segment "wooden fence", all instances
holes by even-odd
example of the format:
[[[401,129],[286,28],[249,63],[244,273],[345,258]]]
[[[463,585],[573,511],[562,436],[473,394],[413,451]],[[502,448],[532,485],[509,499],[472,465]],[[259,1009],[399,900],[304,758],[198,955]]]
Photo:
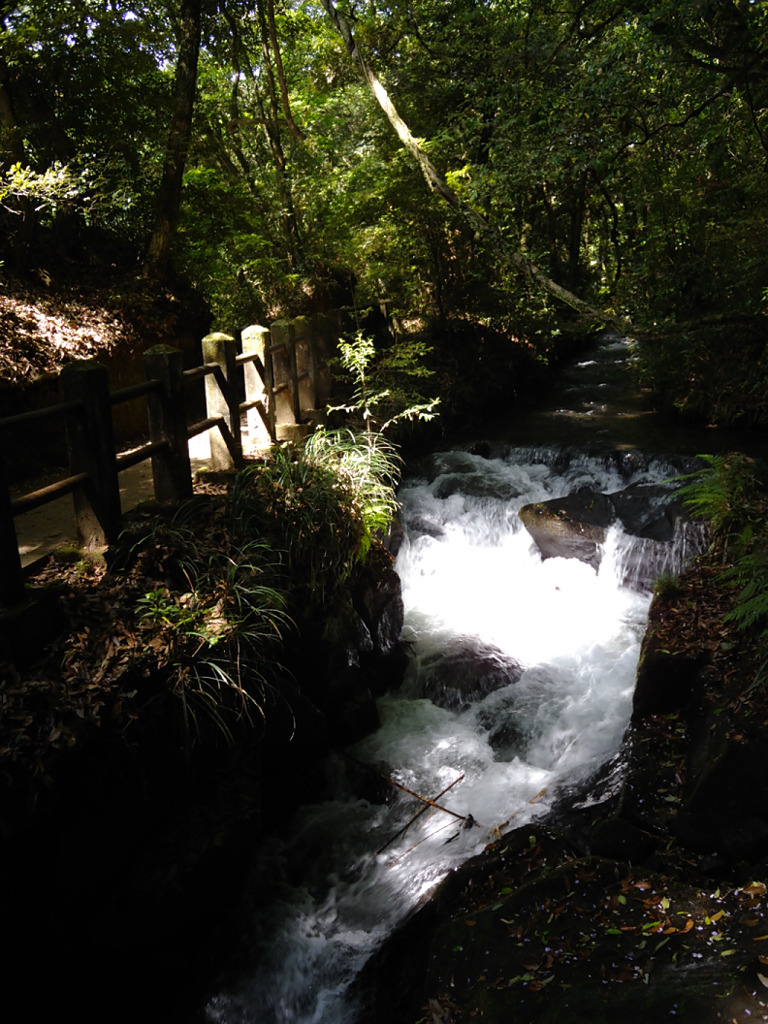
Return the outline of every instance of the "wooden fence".
[[[179,502],[194,492],[188,441],[192,437],[210,430],[211,467],[219,471],[238,467],[244,462],[244,426],[249,447],[266,447],[277,440],[305,435],[322,417],[331,395],[331,379],[328,361],[336,341],[338,324],[325,315],[276,321],[270,328],[248,326],[235,337],[215,332],[202,340],[203,364],[185,371],[180,350],[163,344],[144,352],[145,382],[110,393],[106,367],[88,360],[68,365],[60,374],[61,403],[0,420],[0,446],[11,429],[21,429],[43,419],[64,425],[69,456],[68,475],[46,487],[12,499],[0,463],[0,607],[11,607],[24,601],[24,580],[14,518],[69,493],[73,495],[78,544],[85,551],[100,551],[117,539],[122,514],[118,473],[147,459],[151,460],[155,498],[164,502]],[[145,397],[149,442],[125,454],[116,453],[111,411],[118,404]],[[189,424],[186,410],[187,384],[204,379],[206,417]]]

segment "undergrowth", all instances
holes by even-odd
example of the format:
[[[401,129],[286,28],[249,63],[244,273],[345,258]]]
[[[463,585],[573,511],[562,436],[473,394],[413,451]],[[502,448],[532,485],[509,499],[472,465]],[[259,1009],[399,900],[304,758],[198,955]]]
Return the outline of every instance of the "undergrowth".
[[[139,695],[144,713],[153,702],[176,701],[184,744],[190,746],[209,733],[208,725],[232,743],[235,723],[243,720],[250,727],[263,725],[269,705],[278,697],[275,682],[279,666],[278,648],[290,623],[278,573],[278,555],[265,540],[246,535],[226,499],[201,496],[184,503],[169,517],[152,514],[145,523],[141,518],[125,531],[112,555],[112,569],[132,585],[143,584],[135,603],[135,628],[144,640],[143,650],[153,662],[152,677],[164,679],[164,685],[151,687],[146,694],[129,674],[130,696]]]
[[[395,493],[400,464],[395,448],[379,434],[319,430],[302,446],[275,446],[268,458],[239,472],[227,496],[198,495],[167,516],[152,513],[125,532],[112,556],[113,570],[144,582],[134,607],[139,630],[147,636],[143,649],[152,651],[156,669],[166,680],[154,699],[173,697],[179,706],[185,742],[195,742],[211,725],[230,742],[236,722],[263,728],[273,703],[281,700],[280,680],[286,674],[279,657],[286,634],[323,615],[351,580],[356,568],[365,563],[374,540],[387,530],[397,509]]]
[[[768,491],[765,467],[759,462],[742,453],[731,453],[724,455],[701,455],[702,469],[679,479],[682,485],[678,493],[691,513],[708,523],[711,533],[710,553],[722,564],[720,578],[726,586],[736,586],[736,596],[732,608],[723,619],[740,631],[753,630],[764,655],[753,685],[768,683]]]

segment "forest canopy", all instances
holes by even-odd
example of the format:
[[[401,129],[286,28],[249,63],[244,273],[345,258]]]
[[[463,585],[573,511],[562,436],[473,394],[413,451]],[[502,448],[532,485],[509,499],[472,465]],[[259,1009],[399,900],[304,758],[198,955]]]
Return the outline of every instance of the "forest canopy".
[[[631,324],[639,331],[656,333],[647,346],[648,377],[680,407],[711,416],[713,397],[703,401],[690,382],[728,366],[752,393],[721,417],[765,424],[765,321],[768,286],[768,6],[758,0],[652,0],[631,4],[613,0],[394,0],[390,3],[271,0],[31,0],[0,4],[0,256],[5,274],[30,274],[42,266],[52,279],[88,264],[131,265],[150,277],[181,273],[206,295],[219,328],[353,301],[360,309],[386,302],[402,318],[464,319],[498,326],[547,324],[565,315]]]

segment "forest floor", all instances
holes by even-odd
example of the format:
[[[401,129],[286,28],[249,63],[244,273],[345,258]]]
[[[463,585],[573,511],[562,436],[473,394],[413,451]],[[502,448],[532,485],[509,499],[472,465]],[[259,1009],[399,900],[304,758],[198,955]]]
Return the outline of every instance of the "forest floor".
[[[44,377],[58,374],[65,364],[75,359],[103,358],[120,349],[145,347],[148,343],[173,342],[178,333],[183,304],[192,302],[189,293],[147,284],[134,273],[116,272],[112,275],[93,275],[90,280],[80,278],[77,285],[53,287],[42,278],[38,283],[0,280],[0,383],[2,387],[24,387]],[[199,307],[199,299],[192,304]]]

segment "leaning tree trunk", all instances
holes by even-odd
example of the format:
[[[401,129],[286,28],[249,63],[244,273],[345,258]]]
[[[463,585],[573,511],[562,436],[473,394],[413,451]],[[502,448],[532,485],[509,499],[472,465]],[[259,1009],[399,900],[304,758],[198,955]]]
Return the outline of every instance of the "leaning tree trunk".
[[[201,0],[181,0],[179,47],[175,78],[172,116],[162,176],[158,192],[155,226],[149,243],[144,274],[149,277],[163,277],[168,269],[180,211],[183,177],[190,142],[196,89],[201,25]]]
[[[277,33],[275,19],[274,0],[268,0],[267,9],[267,17],[270,43],[274,59],[276,76],[279,86],[283,111],[288,128],[298,141],[305,141],[305,135],[296,124],[292,114],[288,90]]]
[[[594,307],[551,279],[526,255],[510,248],[508,243],[484,217],[458,197],[432,163],[401,117],[386,90],[360,52],[347,19],[335,6],[333,0],[323,0],[323,5],[333,25],[342,38],[349,55],[357,64],[366,83],[405,147],[417,163],[430,189],[463,216],[473,231],[551,295],[593,320],[626,328],[629,324],[624,320]]]

